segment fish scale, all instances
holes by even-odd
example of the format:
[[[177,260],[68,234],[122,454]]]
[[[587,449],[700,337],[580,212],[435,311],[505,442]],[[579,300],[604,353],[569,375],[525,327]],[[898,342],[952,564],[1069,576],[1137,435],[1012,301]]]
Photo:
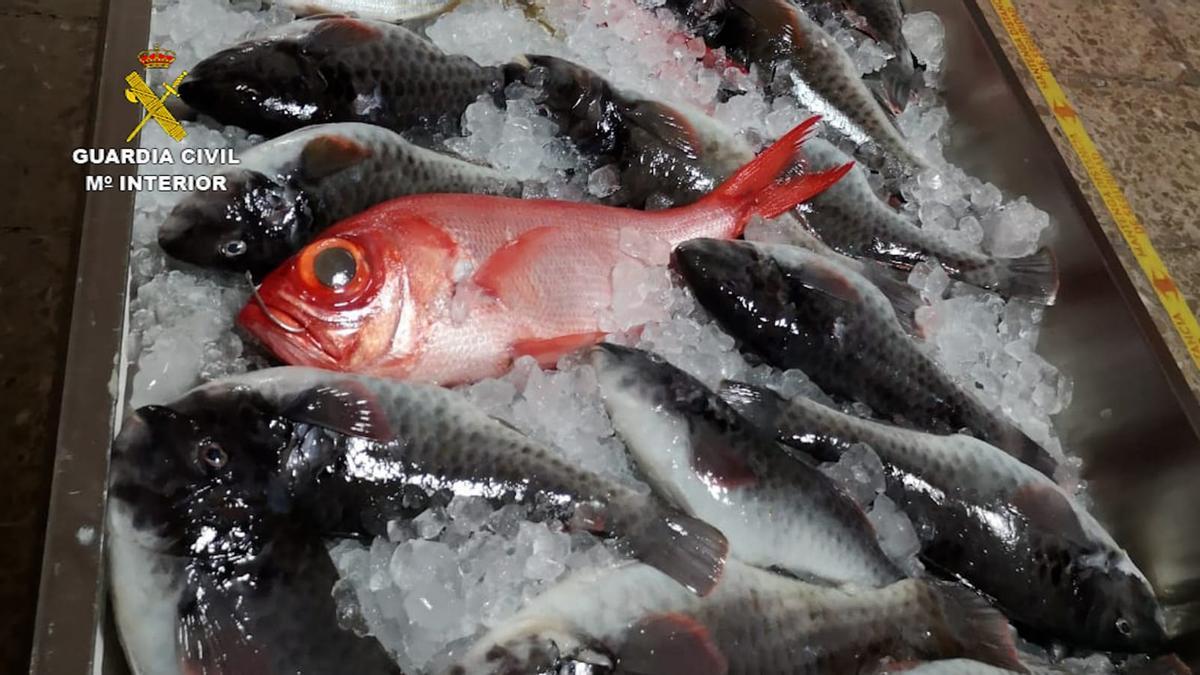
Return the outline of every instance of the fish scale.
[[[475,643],[443,675],[499,675],[503,673],[552,672],[569,661],[618,665],[623,671],[657,675],[803,675],[873,672],[885,658],[900,660],[965,656],[1020,669],[1005,620],[970,591],[950,585],[904,580],[881,589],[841,590],[804,583],[730,560],[724,581],[707,598],[695,599],[674,590],[657,571],[637,564],[577,573],[547,590]]]
[[[618,433],[647,481],[690,513],[711,522],[728,534],[733,554],[749,564],[779,568],[799,577],[876,587],[887,585],[906,576],[878,546],[874,531],[859,506],[815,467],[796,461],[779,450],[772,438],[762,436],[712,392],[691,376],[647,352],[603,344],[592,351],[588,359],[596,367],[602,398]]]
[[[193,68],[179,89],[182,100],[193,108],[220,121],[271,137],[303,126],[329,122],[366,122],[399,131],[433,133],[456,130],[465,108],[482,94],[499,93],[505,83],[503,68],[480,65],[465,56],[444,54],[426,39],[405,28],[380,21],[342,17],[326,17],[298,21],[205,58]]]
[[[928,430],[953,432],[965,428],[1051,476],[1057,468],[1056,460],[1000,413],[990,410],[969,391],[954,381],[926,354],[905,335],[886,297],[857,273],[806,250],[787,246],[695,239],[676,248],[672,261],[702,306],[748,350],[780,369],[799,368],[826,392],[843,400],[864,402],[883,417]]]
[[[750,420],[795,448],[824,460],[833,460],[856,443],[867,443],[884,463],[887,495],[912,519],[922,537],[922,557],[937,571],[960,578],[994,599],[1014,622],[1039,634],[1102,650],[1153,651],[1164,640],[1161,611],[1146,578],[1101,525],[1054,482],[999,449],[969,436],[936,436],[853,417],[804,398],[786,401],[770,390],[734,383],[724,386],[721,396]]]

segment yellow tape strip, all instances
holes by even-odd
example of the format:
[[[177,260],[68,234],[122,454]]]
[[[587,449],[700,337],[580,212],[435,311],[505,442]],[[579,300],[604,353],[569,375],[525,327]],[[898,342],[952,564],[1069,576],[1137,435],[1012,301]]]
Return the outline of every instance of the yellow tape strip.
[[[1200,325],[1178,289],[1166,267],[1069,100],[1048,66],[1011,0],[990,0],[1026,66],[1030,71],[1060,126],[1082,162],[1143,271],[1151,283],[1196,366],[1200,368]]]

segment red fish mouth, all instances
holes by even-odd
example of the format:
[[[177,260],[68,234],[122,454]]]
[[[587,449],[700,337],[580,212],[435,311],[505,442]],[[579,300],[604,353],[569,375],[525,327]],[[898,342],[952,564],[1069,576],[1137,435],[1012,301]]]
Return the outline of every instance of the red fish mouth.
[[[337,357],[310,329],[308,324],[300,319],[296,313],[278,303],[256,302],[252,300],[243,307],[238,317],[238,324],[279,358],[289,364],[336,368],[338,363]],[[280,326],[286,326],[292,330],[286,330]]]

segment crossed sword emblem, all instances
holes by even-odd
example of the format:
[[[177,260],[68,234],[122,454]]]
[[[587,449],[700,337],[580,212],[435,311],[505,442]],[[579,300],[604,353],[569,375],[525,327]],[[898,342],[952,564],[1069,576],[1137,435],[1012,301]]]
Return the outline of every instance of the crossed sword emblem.
[[[187,75],[187,71],[182,71],[172,83],[164,83],[164,92],[160,95],[156,94],[137,72],[133,71],[124,78],[129,86],[125,91],[125,96],[131,103],[140,103],[147,111],[126,139],[128,143],[138,134],[148,121],[153,118],[172,139],[179,141],[185,137],[187,132],[164,105],[167,98],[173,95],[178,96],[178,87]]]

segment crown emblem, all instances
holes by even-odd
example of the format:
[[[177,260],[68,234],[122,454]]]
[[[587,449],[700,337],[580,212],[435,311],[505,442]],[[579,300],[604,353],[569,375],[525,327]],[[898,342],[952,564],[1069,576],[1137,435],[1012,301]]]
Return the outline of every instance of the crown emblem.
[[[152,49],[145,50],[140,52],[137,57],[139,61],[145,68],[152,69],[164,69],[169,67],[174,61],[176,57],[174,51],[167,49],[162,49],[159,45],[155,45]]]

